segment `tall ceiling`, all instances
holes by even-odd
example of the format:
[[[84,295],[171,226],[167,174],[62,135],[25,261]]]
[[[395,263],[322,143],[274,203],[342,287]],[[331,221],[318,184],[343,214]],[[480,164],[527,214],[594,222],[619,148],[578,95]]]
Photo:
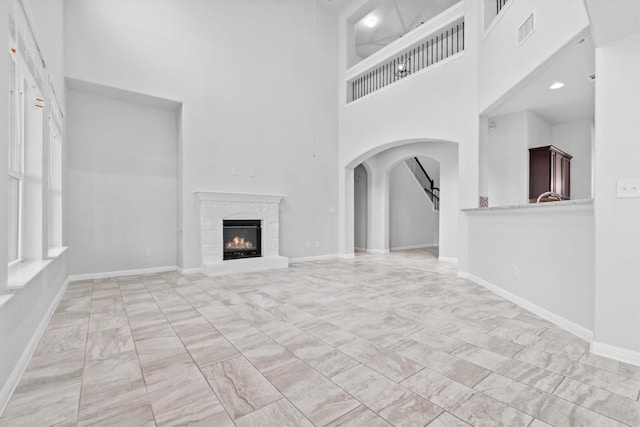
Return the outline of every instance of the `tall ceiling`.
[[[355,24],[356,40],[356,54],[361,58],[365,58],[406,34],[428,20],[460,1],[461,0],[373,0],[369,3],[373,9]],[[377,21],[373,27],[367,26],[366,21],[374,17]]]
[[[338,12],[340,12],[346,8],[347,6],[353,2],[353,0],[319,0],[322,1],[326,1],[327,4],[334,10]]]

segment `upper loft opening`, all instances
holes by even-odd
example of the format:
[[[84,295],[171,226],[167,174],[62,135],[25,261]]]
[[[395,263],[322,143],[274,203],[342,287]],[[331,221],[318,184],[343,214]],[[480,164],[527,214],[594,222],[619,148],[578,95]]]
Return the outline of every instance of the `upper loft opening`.
[[[351,45],[349,50],[352,54],[348,61],[348,67],[353,66],[381,49],[406,35],[459,2],[461,0],[438,0],[426,2],[422,0],[370,0],[348,20],[349,31],[354,35],[350,40]]]
[[[563,199],[592,199],[594,191],[595,78],[595,48],[588,28],[573,37],[560,49],[515,86],[493,105],[481,113],[481,123],[479,155],[481,159],[480,178],[485,185],[481,190],[488,199],[488,205],[493,207],[535,203],[540,195],[548,191],[562,194]],[[548,174],[544,170],[544,149],[548,149],[550,164],[554,170]],[[539,190],[547,176],[549,189]]]
[[[553,125],[580,119],[593,120],[595,113],[595,47],[588,29],[576,35],[562,48],[493,105],[483,112],[482,116],[490,118],[526,110],[532,111],[540,116]]]

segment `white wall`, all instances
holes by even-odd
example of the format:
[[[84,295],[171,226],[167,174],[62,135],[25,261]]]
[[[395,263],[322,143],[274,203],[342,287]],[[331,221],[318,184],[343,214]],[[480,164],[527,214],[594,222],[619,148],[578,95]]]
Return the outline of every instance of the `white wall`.
[[[497,117],[493,117],[489,120],[495,124],[495,129],[489,131],[487,147],[489,152],[488,159],[487,181],[488,185],[489,206],[500,206],[524,204],[528,202],[528,161],[529,157],[528,148],[528,113],[524,111]]]
[[[179,2],[171,0],[145,0],[133,2],[125,0],[65,1],[66,68],[68,77],[182,102],[182,201],[182,268],[200,268],[199,207],[193,191],[198,190],[282,194],[287,195],[282,204],[280,252],[293,258],[336,253],[336,233],[337,179],[335,171],[337,160],[337,16],[325,2],[317,0],[314,26],[314,2],[291,0],[264,1],[234,0]],[[315,242],[308,249],[306,241]]]
[[[488,189],[489,185],[490,159],[490,154],[489,119],[485,116],[481,116],[479,122],[479,141],[478,141],[479,157],[478,161],[479,167],[479,175],[478,179],[479,195],[481,197],[488,197],[489,191]]]
[[[7,388],[7,381],[19,358],[20,353],[25,347],[24,343],[8,345],[10,333],[9,325],[19,323],[20,316],[15,315],[10,316],[6,305],[0,305],[0,342],[4,344],[0,348],[0,358],[3,362],[0,366],[0,390]],[[0,131],[4,136],[9,134],[8,118],[9,114],[9,102],[0,102]],[[4,208],[0,210],[0,242],[8,242],[8,209]],[[9,67],[10,56],[6,55],[0,55],[0,81],[8,82],[10,78]],[[8,151],[5,144],[0,151],[0,171],[5,177],[8,172]],[[4,294],[7,284],[7,263],[3,261],[0,264],[0,292]],[[0,188],[0,204],[4,207],[8,206],[8,186],[3,184]],[[0,18],[7,22],[10,8],[9,2],[0,2]],[[0,247],[0,259],[8,260],[8,245],[3,243]],[[7,46],[9,42],[8,31],[0,31],[0,42],[3,46]],[[5,403],[0,400],[0,412]],[[11,391],[7,390],[7,394]]]
[[[65,290],[64,286],[68,273],[67,267],[68,263],[66,253],[54,260],[25,287],[14,292],[12,298],[0,307],[0,361],[0,415],[9,399],[11,393],[20,380],[20,376],[25,368],[41,334],[44,330],[51,314],[55,308],[59,298]]]
[[[593,331],[594,321],[594,233],[593,229],[594,219],[592,205],[577,205],[577,207],[537,207],[498,211],[484,209],[466,213],[465,220],[468,233],[470,255],[468,265],[461,266],[461,271],[468,273],[575,324],[588,331]]]
[[[564,151],[572,156],[571,165],[571,199],[583,199],[592,197],[592,155],[593,148],[592,141],[592,120],[588,119],[573,121],[552,126],[552,133],[551,137],[552,145]]]
[[[177,142],[177,119],[175,110],[156,108],[83,92],[69,91],[68,96],[68,130],[69,218],[70,270],[72,274],[83,274],[169,266],[176,266],[177,200],[176,190]],[[151,256],[145,256],[148,249]]]
[[[8,242],[8,209],[4,208],[8,205],[9,196],[8,191],[8,185],[0,185],[0,202],[3,207],[0,211],[0,242]],[[4,101],[0,103],[0,131],[2,135],[9,135],[9,103]],[[6,55],[0,55],[0,81],[6,82],[10,81],[10,56]],[[0,149],[0,172],[3,176],[7,176],[8,172],[8,150],[5,143],[3,145],[4,149]],[[0,293],[6,289],[7,281],[7,262],[0,262]],[[0,18],[8,22],[8,18],[10,9],[10,2],[0,2]],[[0,42],[2,46],[8,46],[9,42],[9,32],[4,30],[0,32]],[[7,260],[9,256],[7,243],[0,245],[0,260]]]
[[[596,74],[595,159],[595,272],[596,306],[595,341],[622,350],[616,354],[626,356],[625,352],[634,352],[634,362],[640,365],[640,262],[640,198],[616,198],[616,180],[627,178],[640,178],[640,97],[640,33],[596,48]]]
[[[552,145],[552,127],[548,122],[533,111],[527,111],[527,148],[530,148],[542,146]],[[528,158],[528,149],[527,151],[527,160]]]
[[[368,210],[367,199],[368,183],[367,185],[368,175],[364,165],[358,165],[354,170],[354,234],[355,232],[354,240],[355,248],[358,250],[366,250],[367,246],[367,220]]]
[[[477,28],[477,37],[482,40],[478,52],[478,103],[479,111],[483,112],[510,91],[516,89],[517,84],[589,25],[588,17],[582,0],[562,0],[562,7],[558,7],[555,1],[519,0],[509,3],[497,22],[486,36],[482,25]],[[523,44],[519,45],[517,29],[533,11],[535,15],[536,29]]]
[[[389,174],[389,250],[399,250],[434,245],[438,244],[439,214],[434,208],[433,204],[404,161],[392,168]]]

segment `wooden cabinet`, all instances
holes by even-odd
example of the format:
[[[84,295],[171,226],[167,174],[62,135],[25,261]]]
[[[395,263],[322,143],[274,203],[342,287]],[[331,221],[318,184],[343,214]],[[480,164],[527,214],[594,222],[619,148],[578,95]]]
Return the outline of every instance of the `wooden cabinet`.
[[[560,195],[564,201],[570,199],[570,165],[572,156],[552,146],[545,146],[528,149],[530,153],[529,172],[529,201],[535,203],[539,195],[545,192],[552,191]],[[544,201],[555,201],[558,199],[552,198],[545,198]]]

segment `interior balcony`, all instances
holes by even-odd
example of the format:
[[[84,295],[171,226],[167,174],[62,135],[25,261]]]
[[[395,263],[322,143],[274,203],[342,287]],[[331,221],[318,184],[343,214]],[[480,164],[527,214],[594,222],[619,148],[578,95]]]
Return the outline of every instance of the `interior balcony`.
[[[358,26],[355,25],[357,35],[348,38],[347,44],[352,45],[357,43],[355,49],[349,49],[347,63],[351,65],[344,74],[345,87],[344,98],[346,104],[353,103],[385,89],[390,89],[406,80],[422,74],[435,67],[456,59],[463,55],[465,50],[465,1],[459,1],[426,21],[421,22],[405,34],[401,34],[394,40],[371,53],[372,48],[365,45],[376,43],[355,42],[355,38],[359,37]],[[375,23],[375,9],[361,18],[366,22]],[[391,36],[379,40],[383,45]]]

